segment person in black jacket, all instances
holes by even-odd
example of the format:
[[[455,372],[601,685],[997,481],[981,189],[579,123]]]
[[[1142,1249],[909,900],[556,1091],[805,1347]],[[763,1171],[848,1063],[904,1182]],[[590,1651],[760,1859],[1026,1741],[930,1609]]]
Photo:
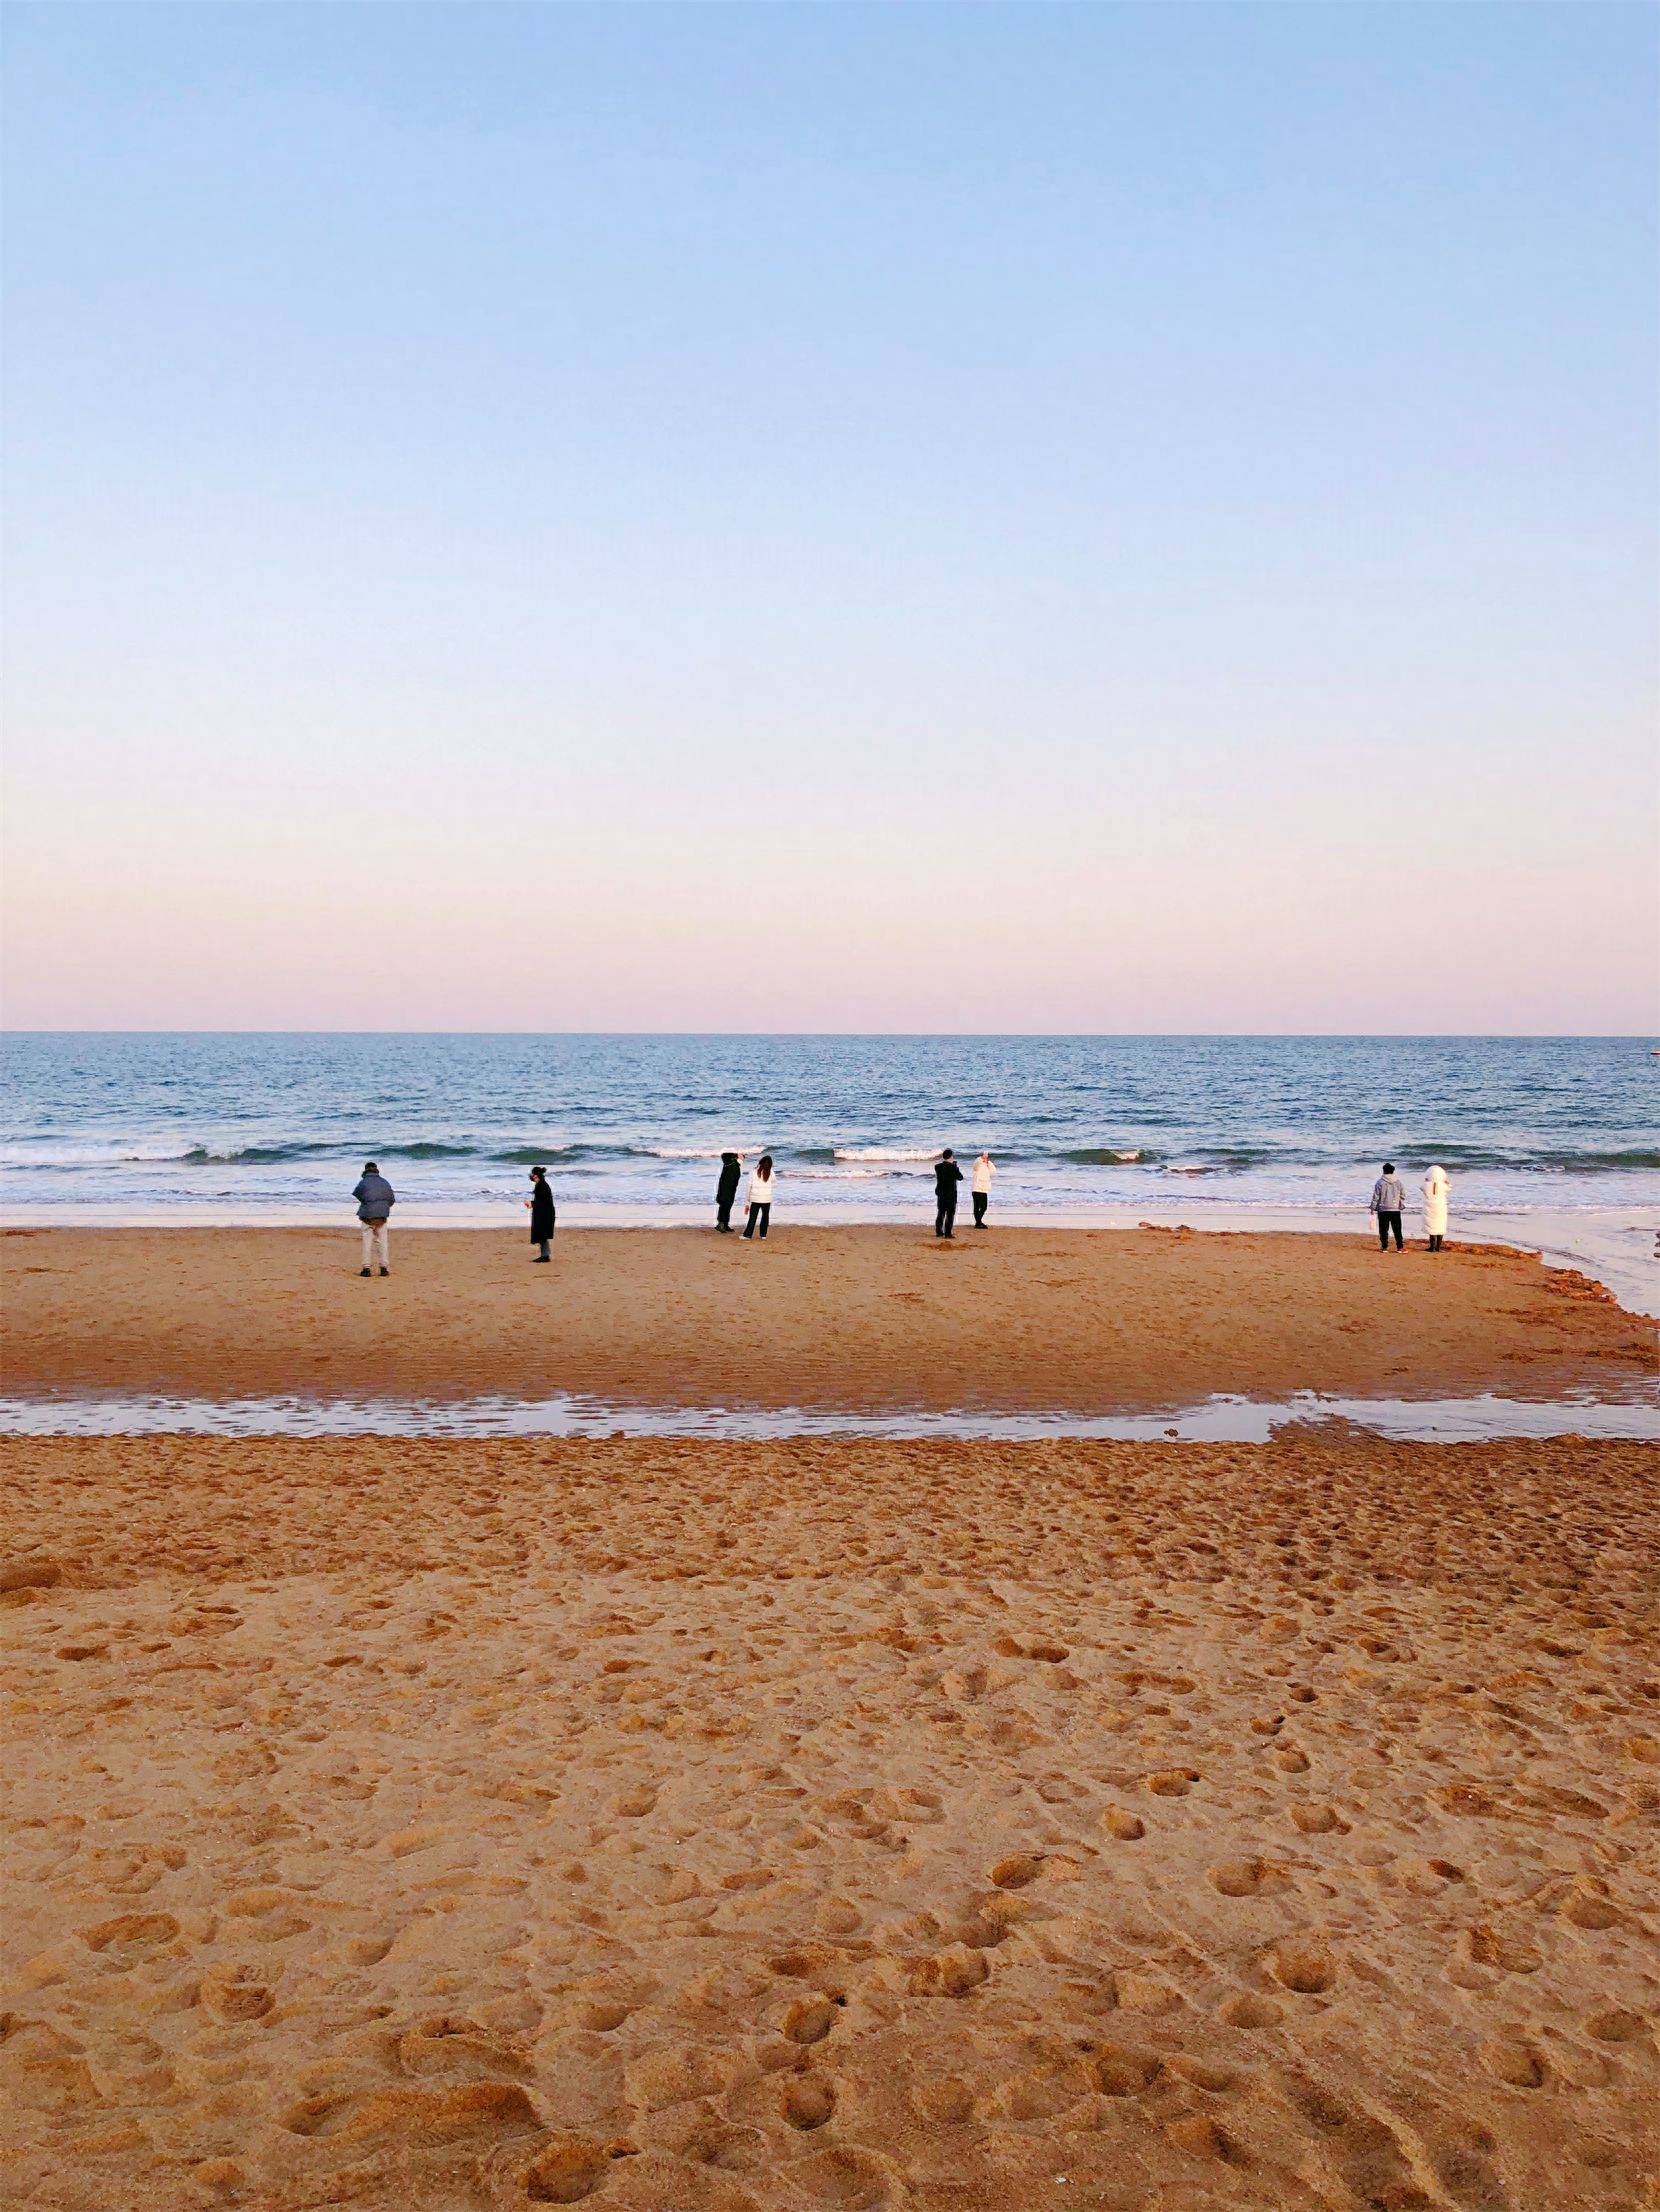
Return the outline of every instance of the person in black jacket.
[[[532,1195],[525,1202],[530,1212],[530,1238],[539,1248],[534,1264],[550,1263],[551,1259],[551,1241],[555,1232],[556,1211],[551,1189],[547,1182],[545,1167],[538,1165],[531,1168]]]
[[[953,1239],[958,1186],[963,1180],[962,1172],[950,1147],[944,1149],[935,1168],[936,1188],[936,1211],[935,1234],[937,1238]]]
[[[740,1182],[742,1156],[739,1152],[722,1151],[716,1194],[717,1216],[717,1230],[731,1234],[731,1211]]]

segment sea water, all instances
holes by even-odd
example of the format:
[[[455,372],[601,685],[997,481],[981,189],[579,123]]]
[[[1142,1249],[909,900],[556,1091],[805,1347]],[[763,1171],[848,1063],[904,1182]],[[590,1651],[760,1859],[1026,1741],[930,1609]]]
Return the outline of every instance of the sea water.
[[[0,1044],[0,1208],[8,1221],[350,1220],[350,1186],[372,1156],[398,1189],[400,1224],[512,1222],[532,1163],[547,1164],[564,1221],[668,1222],[708,1217],[719,1152],[772,1150],[780,1173],[776,1223],[929,1217],[933,1159],[942,1145],[995,1154],[997,1219],[1116,1223],[1144,1218],[1206,1226],[1364,1227],[1367,1195],[1385,1157],[1397,1162],[1414,1202],[1423,1168],[1437,1161],[1452,1177],[1453,1232],[1497,1234],[1584,1261],[1632,1303],[1646,1305],[1660,1177],[1660,1059],[1648,1038],[1369,1038],[196,1034],[10,1034]]]

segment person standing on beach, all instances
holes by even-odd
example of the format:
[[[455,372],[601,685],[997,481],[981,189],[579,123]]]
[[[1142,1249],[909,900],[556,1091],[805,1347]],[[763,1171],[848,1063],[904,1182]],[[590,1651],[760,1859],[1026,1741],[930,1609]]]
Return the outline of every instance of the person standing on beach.
[[[946,1147],[934,1169],[936,1181],[936,1209],[935,1238],[953,1239],[958,1185],[964,1180],[951,1148]]]
[[[1393,1162],[1385,1162],[1382,1174],[1376,1183],[1371,1197],[1369,1210],[1376,1216],[1380,1249],[1388,1250],[1391,1233],[1397,1252],[1403,1248],[1402,1221],[1406,1195],[1404,1185],[1396,1174]]]
[[[742,1153],[728,1150],[722,1152],[716,1194],[717,1217],[716,1230],[731,1234],[731,1210],[741,1179]]]
[[[377,1164],[370,1160],[352,1194],[358,1203],[358,1217],[362,1226],[362,1278],[370,1277],[377,1262],[381,1278],[389,1276],[388,1218],[396,1199],[392,1186],[379,1172]]]
[[[768,1235],[775,1180],[771,1154],[763,1154],[751,1176],[746,1196],[746,1225],[742,1233],[745,1240],[758,1236],[763,1242]]]
[[[1430,1253],[1438,1253],[1443,1250],[1448,1217],[1449,1179],[1444,1169],[1433,1164],[1425,1175],[1422,1187],[1424,1227]]]
[[[983,1150],[974,1163],[971,1186],[974,1227],[984,1228],[992,1182],[996,1169],[989,1152]]]
[[[551,1263],[551,1242],[555,1232],[556,1209],[544,1166],[538,1165],[529,1170],[533,1194],[524,1202],[530,1211],[529,1239],[539,1247],[534,1264]]]

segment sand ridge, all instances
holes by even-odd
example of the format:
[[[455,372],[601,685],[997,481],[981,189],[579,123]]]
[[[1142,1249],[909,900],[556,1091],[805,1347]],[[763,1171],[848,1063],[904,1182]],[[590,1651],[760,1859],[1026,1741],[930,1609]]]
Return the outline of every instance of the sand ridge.
[[[1104,2205],[1119,2212],[1635,2208],[1655,2149],[1655,1831],[1660,1808],[1660,1682],[1654,1677],[1656,1456],[1641,1445],[1398,1447],[1322,1429],[1262,1446],[35,1441],[3,1449],[12,1527],[3,1587],[12,1676],[5,2035],[9,2193],[43,2207],[513,2206],[584,2201],[625,2212]]]
[[[1278,1400],[1301,1390],[1404,1397],[1629,1389],[1654,1375],[1654,1330],[1584,1278],[1496,1246],[1382,1256],[1367,1236],[964,1228],[946,1245],[923,1227],[803,1228],[785,1214],[765,1247],[697,1229],[561,1231],[553,1268],[534,1267],[527,1239],[507,1232],[395,1231],[393,1278],[361,1282],[355,1233],[320,1230],[0,1231],[6,1388],[441,1398],[576,1392],[619,1403],[845,1407],[868,1413],[911,1407],[1099,1411],[1185,1405],[1222,1391]]]

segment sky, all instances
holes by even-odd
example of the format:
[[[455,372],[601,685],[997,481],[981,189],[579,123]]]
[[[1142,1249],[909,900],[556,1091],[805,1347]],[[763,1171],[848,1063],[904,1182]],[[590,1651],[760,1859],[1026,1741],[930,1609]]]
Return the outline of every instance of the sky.
[[[1657,14],[1623,0],[1085,4],[214,4],[6,7],[3,1019],[11,1028],[1625,1032],[1656,1023],[1660,810],[1657,788]]]

